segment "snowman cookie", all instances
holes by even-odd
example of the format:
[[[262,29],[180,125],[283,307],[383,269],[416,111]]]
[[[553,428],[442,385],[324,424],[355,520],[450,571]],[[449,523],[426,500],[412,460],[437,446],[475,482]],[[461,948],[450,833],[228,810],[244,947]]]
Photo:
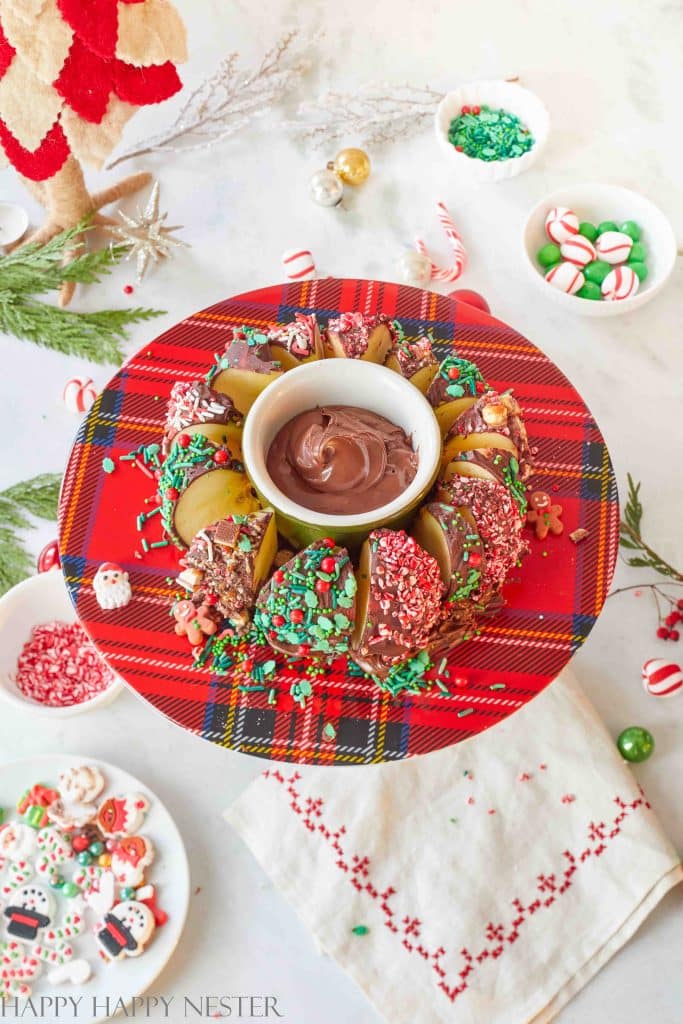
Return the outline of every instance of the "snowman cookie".
[[[51,893],[40,885],[27,885],[12,895],[8,904],[3,911],[4,916],[8,919],[6,928],[8,934],[21,941],[32,942],[36,941],[40,932],[51,925],[54,914],[54,899]]]
[[[109,960],[116,960],[141,955],[152,936],[156,927],[153,913],[146,905],[134,900],[117,903],[105,916],[96,933],[96,940],[102,955]]]

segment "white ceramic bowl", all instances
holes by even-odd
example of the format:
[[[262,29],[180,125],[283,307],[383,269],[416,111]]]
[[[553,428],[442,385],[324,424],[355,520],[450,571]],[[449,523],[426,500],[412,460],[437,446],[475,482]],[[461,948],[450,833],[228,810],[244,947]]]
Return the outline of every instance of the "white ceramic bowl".
[[[466,84],[446,94],[439,104],[435,116],[435,127],[438,142],[458,176],[465,180],[493,183],[513,177],[528,169],[536,161],[547,139],[550,123],[550,116],[545,106],[536,95],[516,83],[501,81],[482,81]],[[464,105],[485,105],[497,109],[504,109],[518,116],[530,131],[534,139],[534,144],[528,152],[519,157],[506,160],[489,162],[469,157],[457,150],[448,139],[448,132],[451,121],[459,115]]]
[[[0,598],[0,698],[17,708],[33,713],[58,718],[66,717],[103,706],[113,700],[121,691],[123,685],[117,677],[108,688],[89,700],[65,707],[53,707],[41,704],[23,695],[12,680],[19,655],[35,626],[53,621],[76,622],[77,617],[60,570],[56,569],[31,577],[21,582]]]
[[[287,372],[271,384],[255,401],[246,418],[242,446],[246,470],[263,503],[272,506],[276,511],[280,532],[302,547],[328,533],[339,543],[354,547],[377,525],[401,525],[425,498],[436,476],[441,456],[441,435],[433,410],[423,395],[411,384],[394,371],[366,361],[336,358],[305,364]],[[386,505],[358,515],[331,515],[312,511],[294,502],[275,486],[266,469],[266,456],[271,443],[278,430],[300,412],[326,404],[349,405],[377,412],[399,426],[411,437],[419,458],[416,476],[402,495]]]
[[[640,194],[619,186],[606,184],[583,184],[558,190],[545,197],[532,209],[525,223],[522,237],[523,259],[533,279],[546,297],[571,312],[594,317],[616,316],[635,310],[650,301],[661,289],[673,271],[677,252],[676,240],[671,225],[657,206]],[[536,259],[538,250],[550,241],[545,231],[545,218],[549,209],[557,206],[564,206],[574,211],[581,221],[588,221],[597,225],[601,221],[612,220],[619,224],[628,219],[636,221],[642,229],[641,240],[648,249],[647,261],[648,275],[633,297],[618,301],[591,300],[564,293],[548,284]]]

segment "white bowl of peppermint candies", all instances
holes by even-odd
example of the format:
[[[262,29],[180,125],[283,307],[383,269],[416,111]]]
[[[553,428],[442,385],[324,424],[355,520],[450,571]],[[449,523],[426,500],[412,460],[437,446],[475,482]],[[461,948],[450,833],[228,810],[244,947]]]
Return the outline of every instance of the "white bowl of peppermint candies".
[[[614,185],[585,184],[561,189],[545,197],[533,208],[526,221],[523,232],[524,259],[532,276],[546,296],[570,311],[590,316],[613,316],[632,311],[648,302],[660,291],[673,271],[677,249],[673,229],[665,216],[652,202],[636,192]]]

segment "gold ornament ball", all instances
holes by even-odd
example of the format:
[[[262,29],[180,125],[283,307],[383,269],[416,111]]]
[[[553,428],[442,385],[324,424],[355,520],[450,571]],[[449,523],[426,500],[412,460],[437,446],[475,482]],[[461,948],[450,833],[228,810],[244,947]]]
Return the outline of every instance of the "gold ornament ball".
[[[363,150],[356,148],[346,148],[339,152],[335,158],[333,166],[335,171],[345,183],[355,186],[362,184],[369,177],[371,166],[369,157]]]

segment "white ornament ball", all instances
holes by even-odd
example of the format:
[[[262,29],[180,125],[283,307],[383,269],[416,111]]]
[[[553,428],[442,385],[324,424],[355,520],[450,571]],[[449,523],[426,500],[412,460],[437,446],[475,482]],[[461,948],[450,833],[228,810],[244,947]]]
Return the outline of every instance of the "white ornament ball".
[[[580,235],[574,235],[560,246],[561,254],[565,260],[577,266],[582,267],[595,260],[596,260],[596,250],[592,243],[586,238]]]
[[[633,243],[633,239],[624,233],[613,231],[607,231],[596,238],[595,247],[599,259],[610,264],[615,265],[624,262],[628,259]]]
[[[97,390],[92,379],[85,377],[75,377],[68,381],[64,387],[62,397],[64,403],[67,409],[71,412],[81,414],[88,411],[92,406],[97,396]]]
[[[549,210],[546,216],[545,223],[545,229],[549,239],[559,245],[565,242],[578,233],[579,229],[579,220],[576,214],[568,208],[562,207],[556,207]]]
[[[569,262],[563,262],[551,268],[545,275],[545,280],[555,288],[568,294],[574,294],[582,287],[585,282],[584,276],[581,270],[573,264]]]
[[[414,250],[406,250],[398,261],[397,266],[400,275],[403,281],[410,284],[423,287],[427,285],[431,279],[432,267],[431,260],[426,256]]]
[[[640,282],[638,277],[629,266],[617,266],[607,274],[601,285],[602,297],[608,301],[619,301],[632,297],[637,293]]]
[[[287,250],[282,254],[281,261],[287,278],[293,281],[309,279],[315,276],[316,269],[314,260],[311,251],[306,249],[297,248]]]
[[[324,168],[314,173],[310,180],[309,189],[311,197],[318,205],[326,207],[337,206],[343,198],[344,186],[341,178],[334,171]]]
[[[679,665],[662,659],[650,659],[643,666],[642,671],[643,687],[648,694],[658,697],[672,697],[683,691],[683,671]]]

